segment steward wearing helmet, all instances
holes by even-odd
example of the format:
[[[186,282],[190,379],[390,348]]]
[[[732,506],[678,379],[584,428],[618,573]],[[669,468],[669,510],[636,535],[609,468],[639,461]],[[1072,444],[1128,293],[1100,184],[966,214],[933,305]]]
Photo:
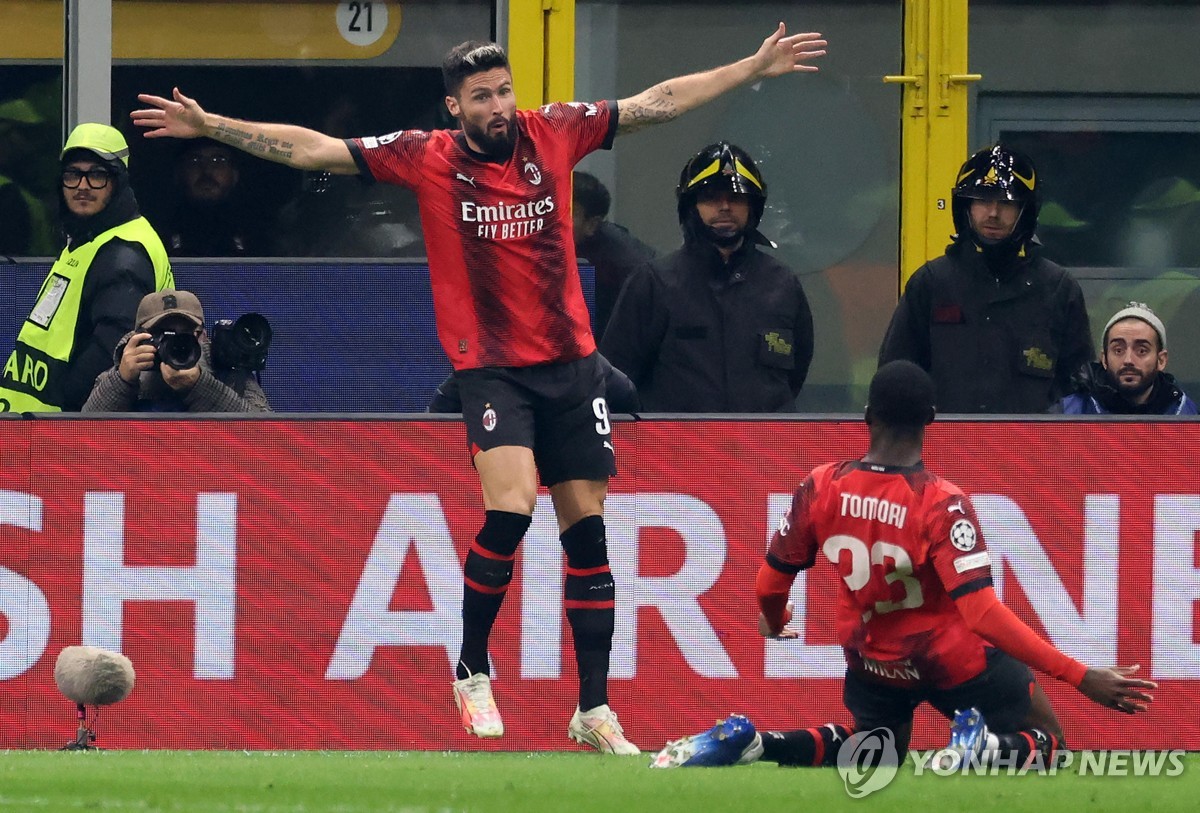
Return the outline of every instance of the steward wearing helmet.
[[[643,267],[629,278],[619,297],[601,343],[602,352],[635,382],[645,412],[749,413],[793,411],[813,355],[813,325],[809,305],[798,276],[760,248],[775,245],[758,231],[767,198],[767,185],[751,156],[735,145],[720,141],[701,150],[684,166],[677,189],[678,213],[684,240],[682,248]]]
[[[16,347],[7,358],[0,381],[0,412],[41,412],[78,411],[88,397],[96,377],[110,367],[117,342],[132,329],[139,302],[147,294],[174,286],[173,274],[163,244],[148,222],[140,216],[128,174],[129,147],[119,131],[106,125],[85,122],[72,131],[61,153],[61,188],[60,213],[67,244],[50,271],[19,334]]]
[[[880,349],[879,365],[898,359],[908,359],[927,369],[937,386],[937,409],[943,413],[1041,414],[1071,389],[1071,377],[1094,356],[1083,295],[1078,283],[1060,266],[1042,257],[1035,236],[1039,205],[1039,180],[1031,160],[998,144],[975,153],[963,164],[953,190],[952,211],[956,232],[944,255],[928,262],[912,276],[896,308]]]

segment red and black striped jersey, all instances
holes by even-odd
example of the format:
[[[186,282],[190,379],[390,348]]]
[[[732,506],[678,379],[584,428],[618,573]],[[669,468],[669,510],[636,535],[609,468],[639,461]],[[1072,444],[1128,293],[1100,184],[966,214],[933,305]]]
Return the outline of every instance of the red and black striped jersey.
[[[926,682],[950,687],[977,675],[984,667],[984,641],[969,628],[953,599],[992,585],[989,555],[972,504],[957,486],[919,466],[901,468],[876,466],[857,460],[827,464],[816,468],[794,493],[792,505],[768,547],[767,564],[790,575],[814,564],[819,554],[832,563],[841,578],[836,628],[850,666],[902,684]]]
[[[577,360],[596,350],[577,268],[571,217],[571,172],[578,160],[596,149],[611,147],[618,121],[614,102],[580,103],[553,103],[534,111],[517,111],[517,133],[512,155],[502,164],[470,150],[461,131],[401,131],[382,136],[353,139],[347,142],[364,176],[410,188],[417,195],[429,264],[439,338],[455,369],[501,366],[516,367]]]

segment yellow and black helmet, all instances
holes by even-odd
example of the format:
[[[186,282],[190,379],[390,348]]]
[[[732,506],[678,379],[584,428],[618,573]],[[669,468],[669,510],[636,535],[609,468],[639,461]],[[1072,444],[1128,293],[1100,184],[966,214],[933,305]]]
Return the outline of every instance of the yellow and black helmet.
[[[728,142],[723,141],[706,146],[687,162],[681,174],[679,184],[676,190],[678,211],[680,223],[684,224],[695,205],[697,195],[700,190],[713,187],[750,196],[752,219],[748,229],[755,229],[761,219],[767,198],[767,185],[756,164],[746,151]]]
[[[953,191],[952,212],[955,227],[959,238],[973,233],[969,215],[970,200],[1005,200],[1021,205],[1021,212],[1013,231],[1006,240],[1020,247],[1032,238],[1035,230],[1040,206],[1039,183],[1033,162],[1026,156],[997,144],[980,150],[970,157],[960,168]]]

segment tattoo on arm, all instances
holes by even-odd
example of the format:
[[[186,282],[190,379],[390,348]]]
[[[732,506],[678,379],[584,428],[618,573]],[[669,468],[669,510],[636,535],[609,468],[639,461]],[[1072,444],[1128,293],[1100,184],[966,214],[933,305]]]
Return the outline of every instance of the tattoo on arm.
[[[216,139],[256,155],[282,161],[293,158],[294,144],[277,138],[269,138],[260,132],[256,134],[248,130],[242,129],[230,122],[221,122],[217,127],[214,135]]]
[[[618,132],[629,133],[650,125],[666,122],[675,118],[682,112],[679,107],[669,84],[663,83],[652,87],[619,105]]]
[[[216,139],[234,146],[242,146],[245,142],[253,140],[253,134],[248,131],[240,129],[228,122],[221,122],[217,127],[214,135]]]

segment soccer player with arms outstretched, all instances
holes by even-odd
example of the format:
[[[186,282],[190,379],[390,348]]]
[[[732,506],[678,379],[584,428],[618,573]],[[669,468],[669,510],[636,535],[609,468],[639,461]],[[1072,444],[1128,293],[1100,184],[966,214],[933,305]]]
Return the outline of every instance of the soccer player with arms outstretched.
[[[950,759],[988,761],[1002,757],[1019,766],[1040,759],[1045,766],[1064,736],[1046,695],[1034,679],[1029,666],[1071,685],[1097,704],[1129,714],[1147,711],[1155,683],[1130,677],[1139,667],[1088,668],[1044,641],[999,601],[992,587],[991,561],[971,502],[957,486],[923,468],[924,427],[934,419],[934,385],[927,372],[909,361],[894,361],[881,367],[871,382],[866,416],[871,442],[864,458],[817,466],[795,492],[791,508],[773,537],[756,580],[760,633],[769,638],[794,639],[788,594],[797,573],[814,565],[819,555],[832,563],[841,578],[835,623],[847,663],[843,698],[856,731],[891,730],[899,755],[907,751],[915,708],[926,701],[951,721]],[[832,765],[851,730],[835,723],[791,732],[758,732],[746,717],[735,714],[708,731],[667,744],[651,767],[726,765],[764,759],[786,765]]]
[[[473,461],[479,475],[486,518],[465,560],[462,647],[453,689],[465,729],[481,737],[500,737],[505,730],[492,694],[487,646],[490,632],[510,582],[516,549],[531,523],[539,479],[550,491],[567,560],[564,603],[573,638],[580,684],[578,705],[567,729],[570,737],[605,753],[637,754],[608,705],[607,686],[614,621],[614,585],[608,562],[603,511],[608,479],[616,470],[601,369],[577,272],[570,207],[572,167],[590,151],[611,147],[613,136],[670,120],[733,89],[769,77],[818,69],[806,63],[824,54],[825,41],[816,33],[787,34],[782,22],[753,55],[722,67],[666,81],[622,101],[550,104],[534,111],[518,110],[506,51],[494,43],[466,42],[450,50],[443,63],[447,110],[462,124],[459,131],[401,131],[382,136],[342,140],[297,126],[240,121],[210,113],[175,88],[172,98],[139,95],[148,108],[132,112],[134,124],[147,128],[147,137],[211,138],[287,166],[363,177],[410,188],[417,195],[426,242],[439,338],[455,369]]]

